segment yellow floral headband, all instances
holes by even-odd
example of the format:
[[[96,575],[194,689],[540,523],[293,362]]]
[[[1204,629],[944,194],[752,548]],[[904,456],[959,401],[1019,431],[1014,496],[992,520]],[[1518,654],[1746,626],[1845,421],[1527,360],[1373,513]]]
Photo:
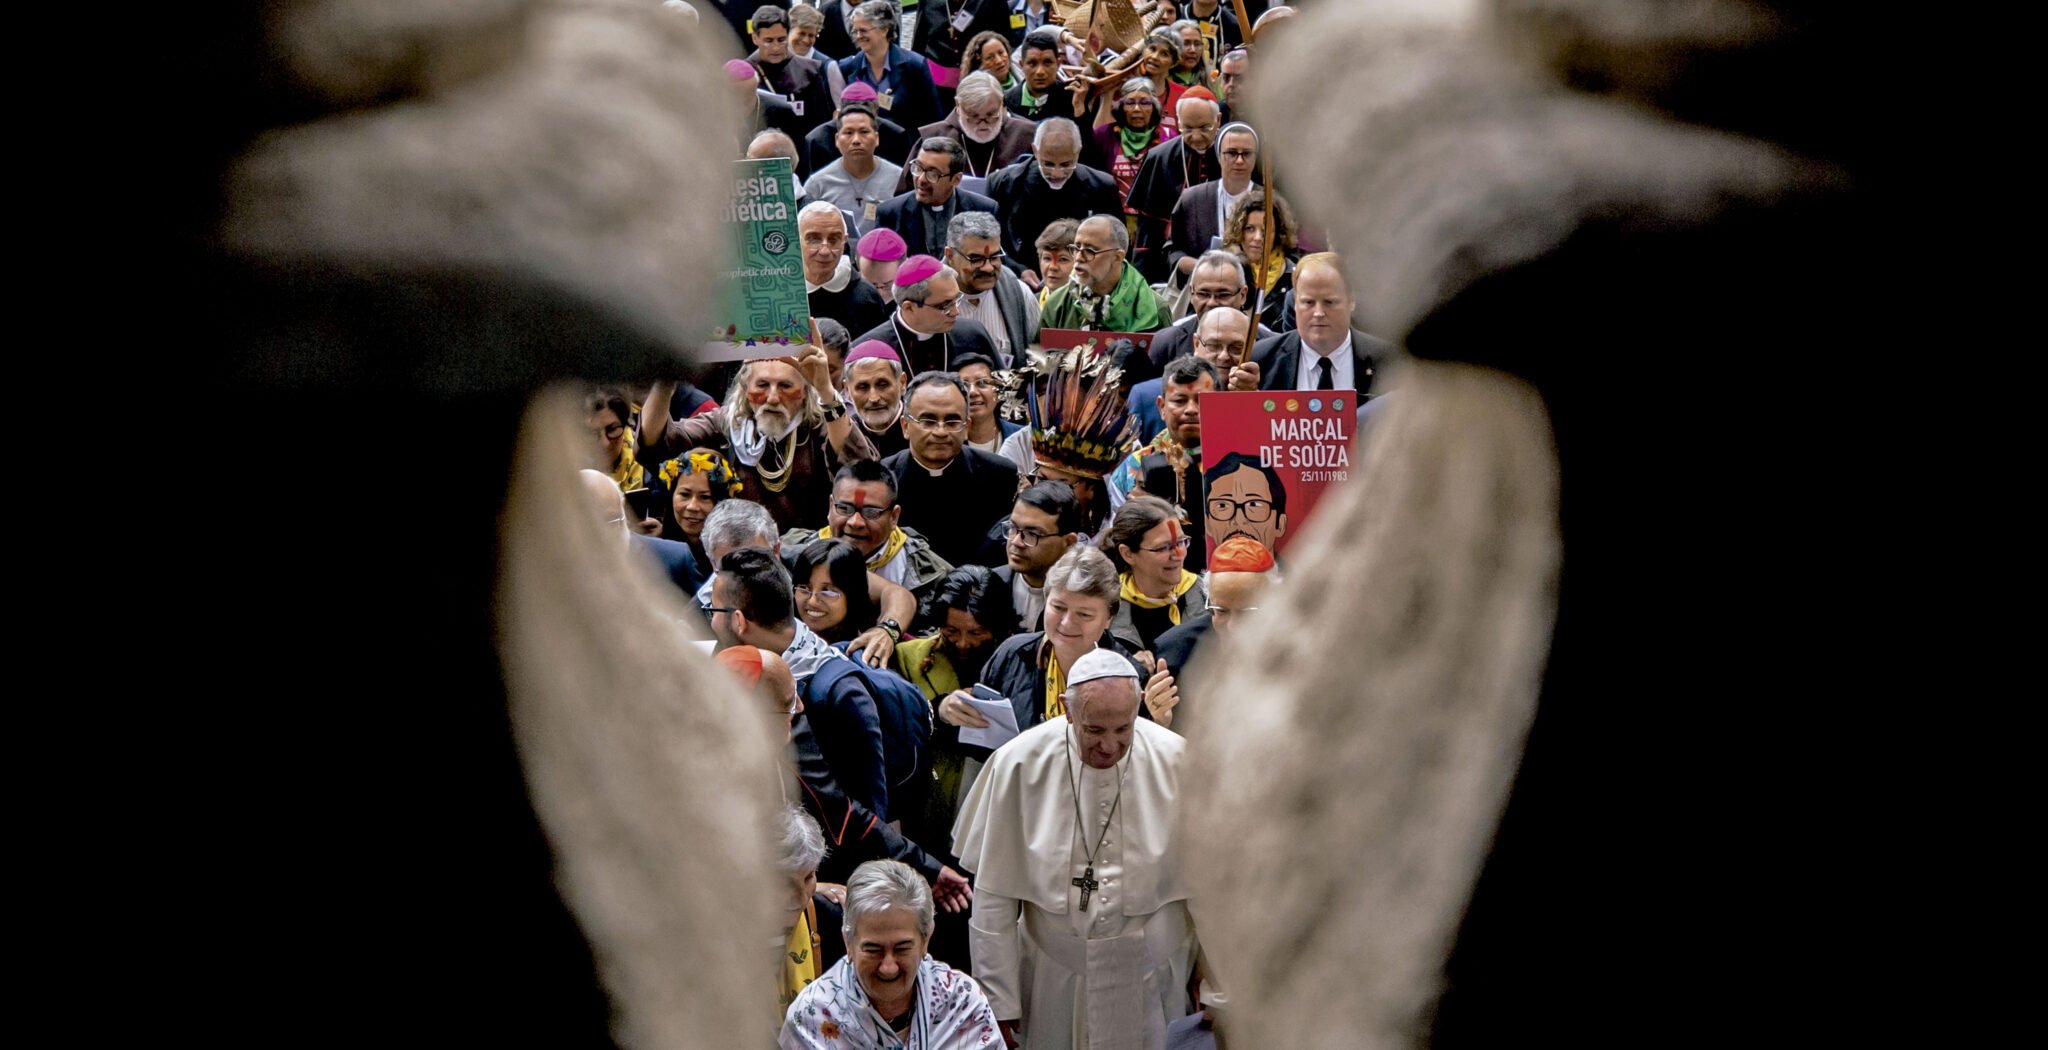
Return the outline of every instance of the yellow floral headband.
[[[680,476],[702,474],[708,478],[714,494],[719,494],[723,490],[721,498],[738,496],[742,489],[742,483],[723,456],[714,451],[702,450],[687,453],[683,456],[664,462],[659,469],[658,475],[665,486],[672,490]]]

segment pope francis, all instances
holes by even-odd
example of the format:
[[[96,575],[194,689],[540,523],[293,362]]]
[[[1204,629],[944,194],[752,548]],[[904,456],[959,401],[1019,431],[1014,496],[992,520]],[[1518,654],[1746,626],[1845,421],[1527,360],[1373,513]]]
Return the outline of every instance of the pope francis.
[[[1075,661],[1063,699],[1068,713],[1028,730],[995,752],[963,802],[954,833],[958,856],[977,876],[970,930],[972,963],[1006,1038],[1037,1050],[1156,1050],[1164,1044],[1166,1024],[1188,1013],[1187,985],[1195,953],[1194,931],[1186,901],[1176,807],[1183,738],[1138,717],[1140,685],[1127,659],[1099,649]]]

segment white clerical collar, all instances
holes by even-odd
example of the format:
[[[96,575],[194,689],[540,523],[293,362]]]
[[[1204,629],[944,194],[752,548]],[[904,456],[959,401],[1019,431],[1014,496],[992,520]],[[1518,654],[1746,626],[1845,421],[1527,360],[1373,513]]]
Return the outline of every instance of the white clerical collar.
[[[936,469],[932,468],[913,451],[909,453],[912,460],[931,477],[941,477],[953,462],[957,462],[959,457]]]
[[[926,333],[918,330],[904,319],[899,306],[895,319],[897,324],[907,331],[916,336],[920,342],[936,337],[938,333]]]
[[[837,293],[843,291],[850,282],[853,270],[851,260],[842,254],[839,258],[833,275],[821,284],[813,284],[806,278],[807,293],[814,293],[821,290]]]

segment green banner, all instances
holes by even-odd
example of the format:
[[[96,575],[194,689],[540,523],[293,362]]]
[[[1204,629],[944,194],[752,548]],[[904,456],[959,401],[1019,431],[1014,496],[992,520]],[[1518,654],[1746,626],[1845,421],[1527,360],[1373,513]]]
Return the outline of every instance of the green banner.
[[[724,216],[729,241],[724,265],[719,271],[719,311],[708,343],[702,347],[704,359],[713,361],[782,356],[794,353],[808,342],[810,319],[797,230],[796,187],[788,159],[738,160],[730,198]]]

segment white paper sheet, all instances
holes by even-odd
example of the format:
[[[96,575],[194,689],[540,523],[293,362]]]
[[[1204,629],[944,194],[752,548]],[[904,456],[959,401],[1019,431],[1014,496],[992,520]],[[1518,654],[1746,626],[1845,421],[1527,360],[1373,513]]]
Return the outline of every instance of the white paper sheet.
[[[977,691],[968,696],[968,701],[990,724],[985,728],[962,727],[959,731],[959,742],[993,749],[998,748],[1020,734],[1014,708],[1007,697],[996,696],[991,699]]]

